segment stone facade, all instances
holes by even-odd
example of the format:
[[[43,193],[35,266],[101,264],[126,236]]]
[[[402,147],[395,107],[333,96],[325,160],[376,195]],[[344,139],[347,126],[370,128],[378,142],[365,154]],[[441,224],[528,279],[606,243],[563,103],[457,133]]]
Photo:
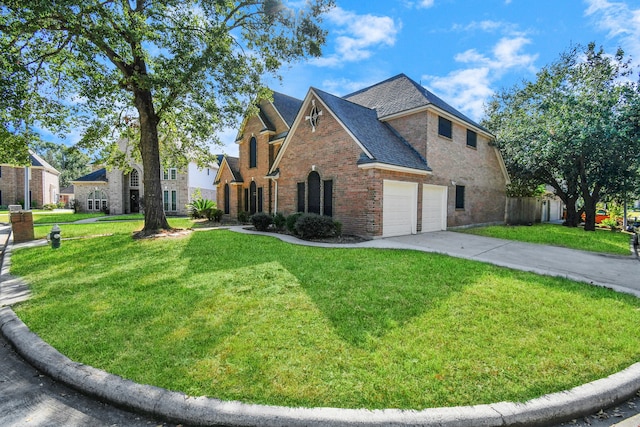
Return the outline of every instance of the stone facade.
[[[118,169],[101,169],[78,179],[74,182],[76,199],[80,202],[81,211],[100,211],[104,205],[110,214],[114,215],[144,212],[144,198],[143,169],[141,164],[132,161],[130,171],[125,171]],[[187,205],[191,202],[193,195],[198,191],[203,198],[216,201],[216,188],[213,182],[218,169],[217,164],[201,169],[193,163],[183,170],[175,168],[170,168],[161,172],[161,185],[163,201],[166,215],[188,215]],[[94,197],[96,191],[104,192],[106,205],[100,197],[101,204],[99,208],[94,201],[89,203],[89,197]],[[120,142],[120,149],[127,150],[125,142]]]

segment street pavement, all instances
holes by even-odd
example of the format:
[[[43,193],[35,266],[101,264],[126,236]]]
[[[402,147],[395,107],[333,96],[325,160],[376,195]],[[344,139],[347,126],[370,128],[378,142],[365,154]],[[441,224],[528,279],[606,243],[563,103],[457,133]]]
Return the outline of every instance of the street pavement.
[[[635,294],[640,296],[640,262],[633,257],[616,257],[519,243],[449,232],[438,232],[370,241],[357,245],[368,247],[393,247],[443,253],[451,255],[544,274],[566,277]],[[137,426],[171,425],[123,410],[86,396],[56,382],[23,360],[13,349],[4,337],[0,335],[0,426]],[[584,427],[640,427],[640,396],[636,396],[613,407],[558,425]],[[19,281],[11,281],[4,266],[0,280],[0,306],[9,305],[28,297],[28,289]],[[4,247],[8,233],[7,228],[0,225],[0,248]]]

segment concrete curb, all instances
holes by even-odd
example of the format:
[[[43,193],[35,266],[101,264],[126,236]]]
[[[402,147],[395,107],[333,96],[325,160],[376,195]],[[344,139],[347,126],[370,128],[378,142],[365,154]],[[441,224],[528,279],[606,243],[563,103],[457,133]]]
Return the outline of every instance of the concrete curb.
[[[55,380],[112,404],[175,422],[201,426],[212,425],[239,426],[434,426],[444,427],[465,426],[533,426],[554,424],[584,416],[629,399],[640,389],[640,363],[635,364],[622,371],[605,378],[576,387],[570,390],[546,395],[523,403],[503,402],[483,405],[427,409],[418,411],[393,409],[376,410],[325,408],[294,408],[248,404],[205,397],[194,397],[153,386],[139,384],[95,368],[72,361],[42,340],[17,317],[9,306],[0,308],[0,331],[28,362]],[[3,274],[10,259],[10,245],[8,245],[3,264]]]
[[[87,394],[116,405],[168,420],[192,425],[263,426],[436,426],[444,427],[463,426],[523,426],[546,425],[576,418],[619,403],[632,397],[640,387],[640,362],[616,374],[569,390],[540,397],[524,403],[502,402],[484,405],[443,408],[431,408],[419,411],[391,409],[377,410],[322,408],[294,408],[248,404],[205,397],[194,397],[148,385],[141,385],[95,368],[72,361],[42,340],[27,327],[8,306],[0,309],[0,330],[7,339],[28,362],[54,379]]]

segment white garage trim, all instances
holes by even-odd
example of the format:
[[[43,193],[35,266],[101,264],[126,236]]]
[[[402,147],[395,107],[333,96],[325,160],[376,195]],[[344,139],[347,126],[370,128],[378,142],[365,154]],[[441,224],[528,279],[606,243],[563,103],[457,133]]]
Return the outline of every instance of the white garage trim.
[[[417,214],[418,184],[414,182],[405,182],[401,181],[383,180],[383,237],[387,237],[413,234],[417,234]]]
[[[447,186],[423,185],[422,220],[422,232],[428,232],[446,230],[447,224]]]

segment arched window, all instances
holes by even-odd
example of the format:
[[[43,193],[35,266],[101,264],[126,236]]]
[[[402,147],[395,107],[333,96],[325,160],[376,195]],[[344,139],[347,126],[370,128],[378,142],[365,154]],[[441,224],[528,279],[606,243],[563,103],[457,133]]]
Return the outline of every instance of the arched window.
[[[87,198],[87,210],[92,211],[96,211],[105,210],[108,208],[108,204],[106,194],[101,190],[96,190],[91,192],[90,192]]]
[[[226,214],[230,214],[230,187],[228,183],[224,185],[224,213]]]
[[[250,138],[249,149],[249,168],[253,168],[257,167],[257,142],[255,137]]]
[[[308,176],[307,208],[309,213],[313,213],[320,214],[320,204],[321,200],[320,185],[320,176],[316,171],[312,171]]]
[[[137,170],[135,169],[133,169],[130,174],[130,187],[139,187],[139,174]]]

